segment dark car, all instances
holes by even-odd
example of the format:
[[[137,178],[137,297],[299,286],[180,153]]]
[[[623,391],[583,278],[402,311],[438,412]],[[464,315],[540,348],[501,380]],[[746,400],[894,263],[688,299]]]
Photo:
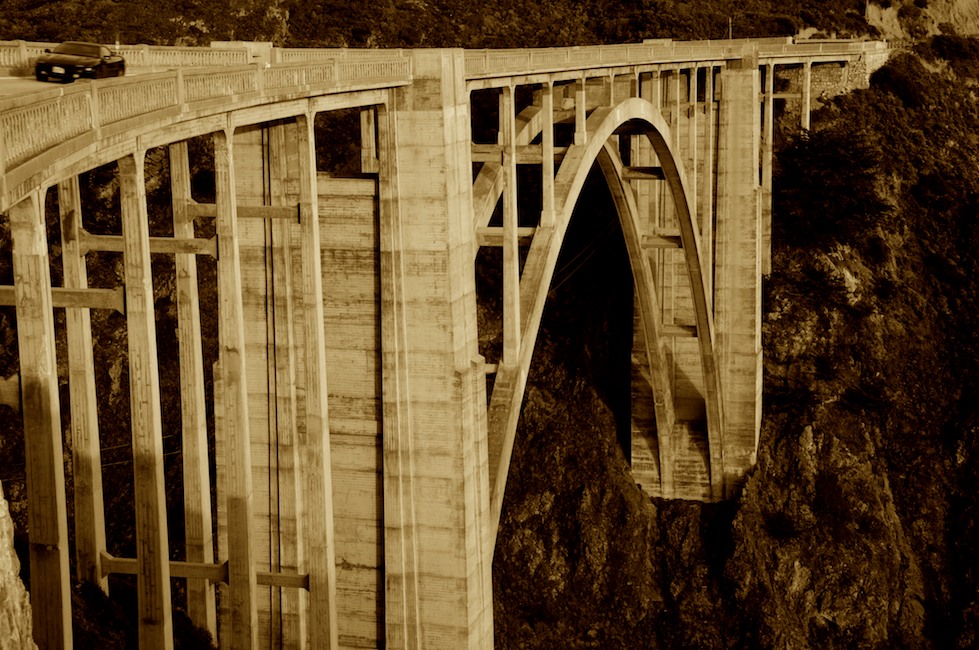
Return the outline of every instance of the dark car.
[[[107,47],[93,43],[70,41],[59,45],[53,50],[47,50],[35,62],[35,75],[38,80],[43,81],[51,79],[69,82],[79,78],[99,78],[121,76],[125,74],[125,62],[123,57],[113,53]]]

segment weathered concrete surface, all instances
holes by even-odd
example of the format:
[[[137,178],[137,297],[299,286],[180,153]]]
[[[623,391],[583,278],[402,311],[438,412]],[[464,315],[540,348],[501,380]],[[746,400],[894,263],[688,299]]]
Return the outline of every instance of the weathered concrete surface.
[[[6,500],[4,496],[2,484],[0,484],[0,650],[22,650],[36,647],[33,641],[31,629],[32,623],[31,611],[28,594],[19,576],[20,564],[13,547],[14,526],[9,514]]]

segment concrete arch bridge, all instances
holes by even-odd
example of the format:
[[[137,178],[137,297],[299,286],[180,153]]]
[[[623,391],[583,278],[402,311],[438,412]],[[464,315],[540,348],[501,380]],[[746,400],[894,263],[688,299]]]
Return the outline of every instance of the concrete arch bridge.
[[[626,241],[635,290],[630,459],[636,480],[650,496],[710,501],[728,498],[754,459],[761,412],[760,287],[768,263],[773,117],[780,104],[806,126],[814,97],[863,85],[888,54],[883,43],[772,39],[501,51],[425,50],[409,51],[285,50],[252,44],[219,48],[139,48],[135,76],[55,87],[0,99],[0,195],[10,267],[0,299],[17,325],[18,364],[3,382],[7,413],[21,413],[25,446],[34,635],[41,648],[71,648],[69,581],[75,578],[107,588],[109,575],[136,575],[140,648],[172,648],[174,598],[225,647],[492,647],[493,639],[491,564],[509,462],[534,345],[565,232],[590,170],[599,169],[610,191]],[[126,346],[128,422],[125,480],[110,477],[103,455],[110,416],[95,383],[98,367],[92,315],[114,309]],[[501,247],[500,347],[480,349],[475,281],[477,255],[485,247]],[[183,497],[182,536],[171,532],[165,488],[164,438],[176,438]],[[85,188],[94,170],[118,187],[118,218],[98,232]],[[135,494],[135,544],[112,539],[105,495],[125,488]],[[172,260],[172,326],[159,325],[152,259]],[[317,153],[341,148],[330,139],[352,131],[355,168],[342,175],[318,162]],[[109,259],[118,273],[116,286],[89,286],[89,266]],[[30,47],[0,43],[10,68]],[[65,457],[69,457],[73,534],[69,540]],[[522,187],[516,179],[528,173],[540,181]],[[146,197],[166,196],[162,209]]]

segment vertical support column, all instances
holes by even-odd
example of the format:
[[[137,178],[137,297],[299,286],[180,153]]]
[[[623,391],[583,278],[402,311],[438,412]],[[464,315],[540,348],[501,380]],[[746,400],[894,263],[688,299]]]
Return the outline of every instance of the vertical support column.
[[[372,107],[361,110],[360,114],[361,132],[361,156],[362,160],[361,169],[363,173],[378,173],[378,162],[376,142],[376,117],[374,109]]]
[[[309,645],[314,648],[336,648],[338,644],[335,549],[329,423],[328,418],[323,295],[313,116],[309,114],[297,118],[300,200],[300,224],[302,233],[303,307],[305,387],[306,391],[304,425],[300,429],[300,452],[302,477],[303,529],[305,563],[309,578]]]
[[[24,427],[31,579],[30,593],[34,640],[42,650],[68,649],[72,647],[71,602],[69,571],[67,520],[61,425],[49,260],[42,194],[37,192],[10,208],[9,213],[13,244],[13,264]]]
[[[294,224],[290,219],[265,219],[267,292],[265,297],[267,342],[268,430],[269,451],[266,466],[255,465],[255,472],[268,471],[269,479],[268,515],[270,547],[268,560],[271,571],[297,572],[304,563],[303,536],[301,532],[304,506],[302,495],[300,439],[306,429],[297,392],[307,387],[304,378],[297,377],[297,356],[311,363],[316,362],[298,349],[305,343],[305,324],[301,316],[297,325],[295,315],[306,307],[302,295],[303,257],[300,251],[298,269],[293,263],[298,248],[309,241],[300,233],[298,247],[293,241]],[[287,189],[290,172],[290,157],[295,156],[291,177],[299,179],[298,159],[307,153],[305,144],[300,142],[296,124],[275,124],[265,127],[265,145],[263,149],[268,185],[263,200],[274,205],[284,205],[291,200]],[[293,588],[271,587],[268,611],[259,610],[260,632],[264,638],[266,631],[263,627],[268,620],[268,634],[274,647],[305,647],[306,639],[305,593]]]
[[[702,255],[709,265],[705,276],[709,300],[713,303],[713,293],[714,227],[715,150],[716,140],[715,83],[714,67],[712,63],[706,68],[705,85],[705,132],[704,155],[703,194],[701,201],[701,219],[702,235],[701,239]]]
[[[246,379],[241,275],[238,250],[238,231],[233,149],[233,127],[214,135],[214,148],[218,249],[219,355],[223,432],[219,435],[226,445],[228,556],[230,626],[229,645],[236,650],[257,647],[257,606],[252,493],[253,495]]]
[[[762,190],[762,209],[763,229],[762,252],[762,275],[768,275],[771,271],[771,239],[772,233],[773,167],[774,123],[774,87],[775,63],[769,63],[765,68],[765,88],[763,112],[764,122],[762,140],[761,180]]]
[[[521,344],[520,337],[521,314],[520,310],[519,263],[519,255],[517,233],[518,224],[516,147],[514,90],[512,86],[502,88],[500,111],[500,125],[501,143],[503,147],[503,171],[504,177],[503,198],[503,332],[504,336],[503,353],[503,364],[517,364]]]
[[[728,62],[722,74],[718,176],[718,204],[716,241],[715,312],[716,336],[724,412],[723,432],[724,486],[713,486],[715,498],[729,494],[735,483],[754,462],[761,417],[762,361],[761,338],[761,227],[760,188],[758,180],[760,133],[759,73],[755,57]]]
[[[103,492],[96,388],[90,313],[88,309],[66,308],[66,319],[73,468],[76,575],[79,580],[93,583],[106,591],[108,582],[101,574],[99,566],[101,552],[106,551]],[[74,176],[58,185],[59,206],[61,225],[64,284],[65,288],[84,289],[88,287],[85,255],[79,248],[79,235],[82,225],[81,201],[78,178]]]
[[[391,647],[418,648],[422,646],[417,544],[413,527],[416,515],[411,483],[413,433],[407,329],[408,298],[407,294],[405,252],[407,234],[402,226],[399,197],[400,187],[397,122],[393,107],[379,109],[380,172],[379,177],[379,206],[381,330],[383,417],[383,507],[385,569],[385,645]]]
[[[698,194],[698,139],[699,135],[698,102],[698,68],[695,64],[688,72],[689,134],[689,143],[691,163],[691,172],[688,176],[690,195],[693,199],[690,206],[692,220],[696,225],[698,214],[698,207],[696,198]],[[705,257],[705,263],[710,265],[710,260]],[[705,274],[710,271],[709,266],[705,270]]]
[[[637,205],[640,216],[640,222],[644,225],[646,234],[651,233],[656,219],[655,211],[658,206],[658,198],[660,183],[636,183],[637,199]],[[639,83],[639,97],[648,101],[658,110],[661,108],[661,100],[660,96],[661,84],[659,71],[654,71],[645,76],[640,74]],[[636,160],[634,164],[646,166],[654,165],[654,154],[647,138],[643,136],[637,136]]]
[[[473,248],[470,142],[464,54],[463,50],[421,50],[413,54],[414,84],[394,90],[395,119],[386,120],[381,179],[382,334],[384,397],[385,548],[387,583],[387,647],[493,648],[491,550],[488,546],[489,494],[485,419],[477,416],[486,407],[472,387],[483,371],[478,356]]]
[[[140,150],[118,161],[120,181],[130,382],[130,402],[134,458],[137,555],[137,586],[140,648],[173,648],[169,555],[164,478],[159,373],[144,172],[144,152]]]
[[[808,60],[803,63],[801,87],[802,94],[801,107],[801,128],[804,130],[809,130],[811,125],[811,76],[812,62]]]
[[[553,100],[554,90],[553,83],[549,81],[542,86],[541,97],[543,118],[542,129],[542,210],[540,224],[545,227],[553,226],[555,218],[555,199],[554,176],[555,172],[554,157],[554,123]]]
[[[682,77],[680,69],[678,68],[671,72],[673,78],[674,86],[672,93],[674,101],[673,112],[673,118],[671,121],[671,127],[673,131],[673,141],[674,151],[681,155],[682,160],[681,129],[681,108],[682,86]]]
[[[191,562],[213,563],[214,559],[203,360],[196,255],[177,254],[175,258],[181,398],[183,479],[186,559]],[[169,163],[174,236],[179,239],[195,237],[193,219],[187,215],[187,206],[191,199],[188,147],[186,142],[179,142],[169,147]],[[214,587],[205,579],[187,578],[187,611],[193,623],[206,629],[216,638],[217,632]]]
[[[587,102],[586,83],[586,79],[583,77],[575,81],[575,126],[573,142],[576,145],[583,145],[587,142],[586,119]]]

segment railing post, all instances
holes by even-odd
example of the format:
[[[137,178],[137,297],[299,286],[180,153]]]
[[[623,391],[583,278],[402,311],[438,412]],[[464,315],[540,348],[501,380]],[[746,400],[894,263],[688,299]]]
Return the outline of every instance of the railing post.
[[[71,601],[68,550],[67,515],[55,338],[43,195],[39,190],[9,209],[13,246],[13,263],[24,426],[31,580],[30,590],[34,640],[42,650],[58,650],[72,648]]]
[[[139,647],[166,650],[173,648],[169,555],[163,461],[161,406],[153,288],[151,268],[144,172],[144,151],[138,151],[119,160],[126,301],[126,311],[130,382],[130,403],[132,427],[138,573],[137,578]]]
[[[89,83],[90,113],[91,124],[93,129],[98,132],[101,126],[101,115],[97,84],[92,79]]]
[[[175,69],[176,85],[176,98],[177,104],[180,108],[183,113],[186,109],[185,105],[186,101],[186,90],[184,80],[184,74],[182,68]]]

